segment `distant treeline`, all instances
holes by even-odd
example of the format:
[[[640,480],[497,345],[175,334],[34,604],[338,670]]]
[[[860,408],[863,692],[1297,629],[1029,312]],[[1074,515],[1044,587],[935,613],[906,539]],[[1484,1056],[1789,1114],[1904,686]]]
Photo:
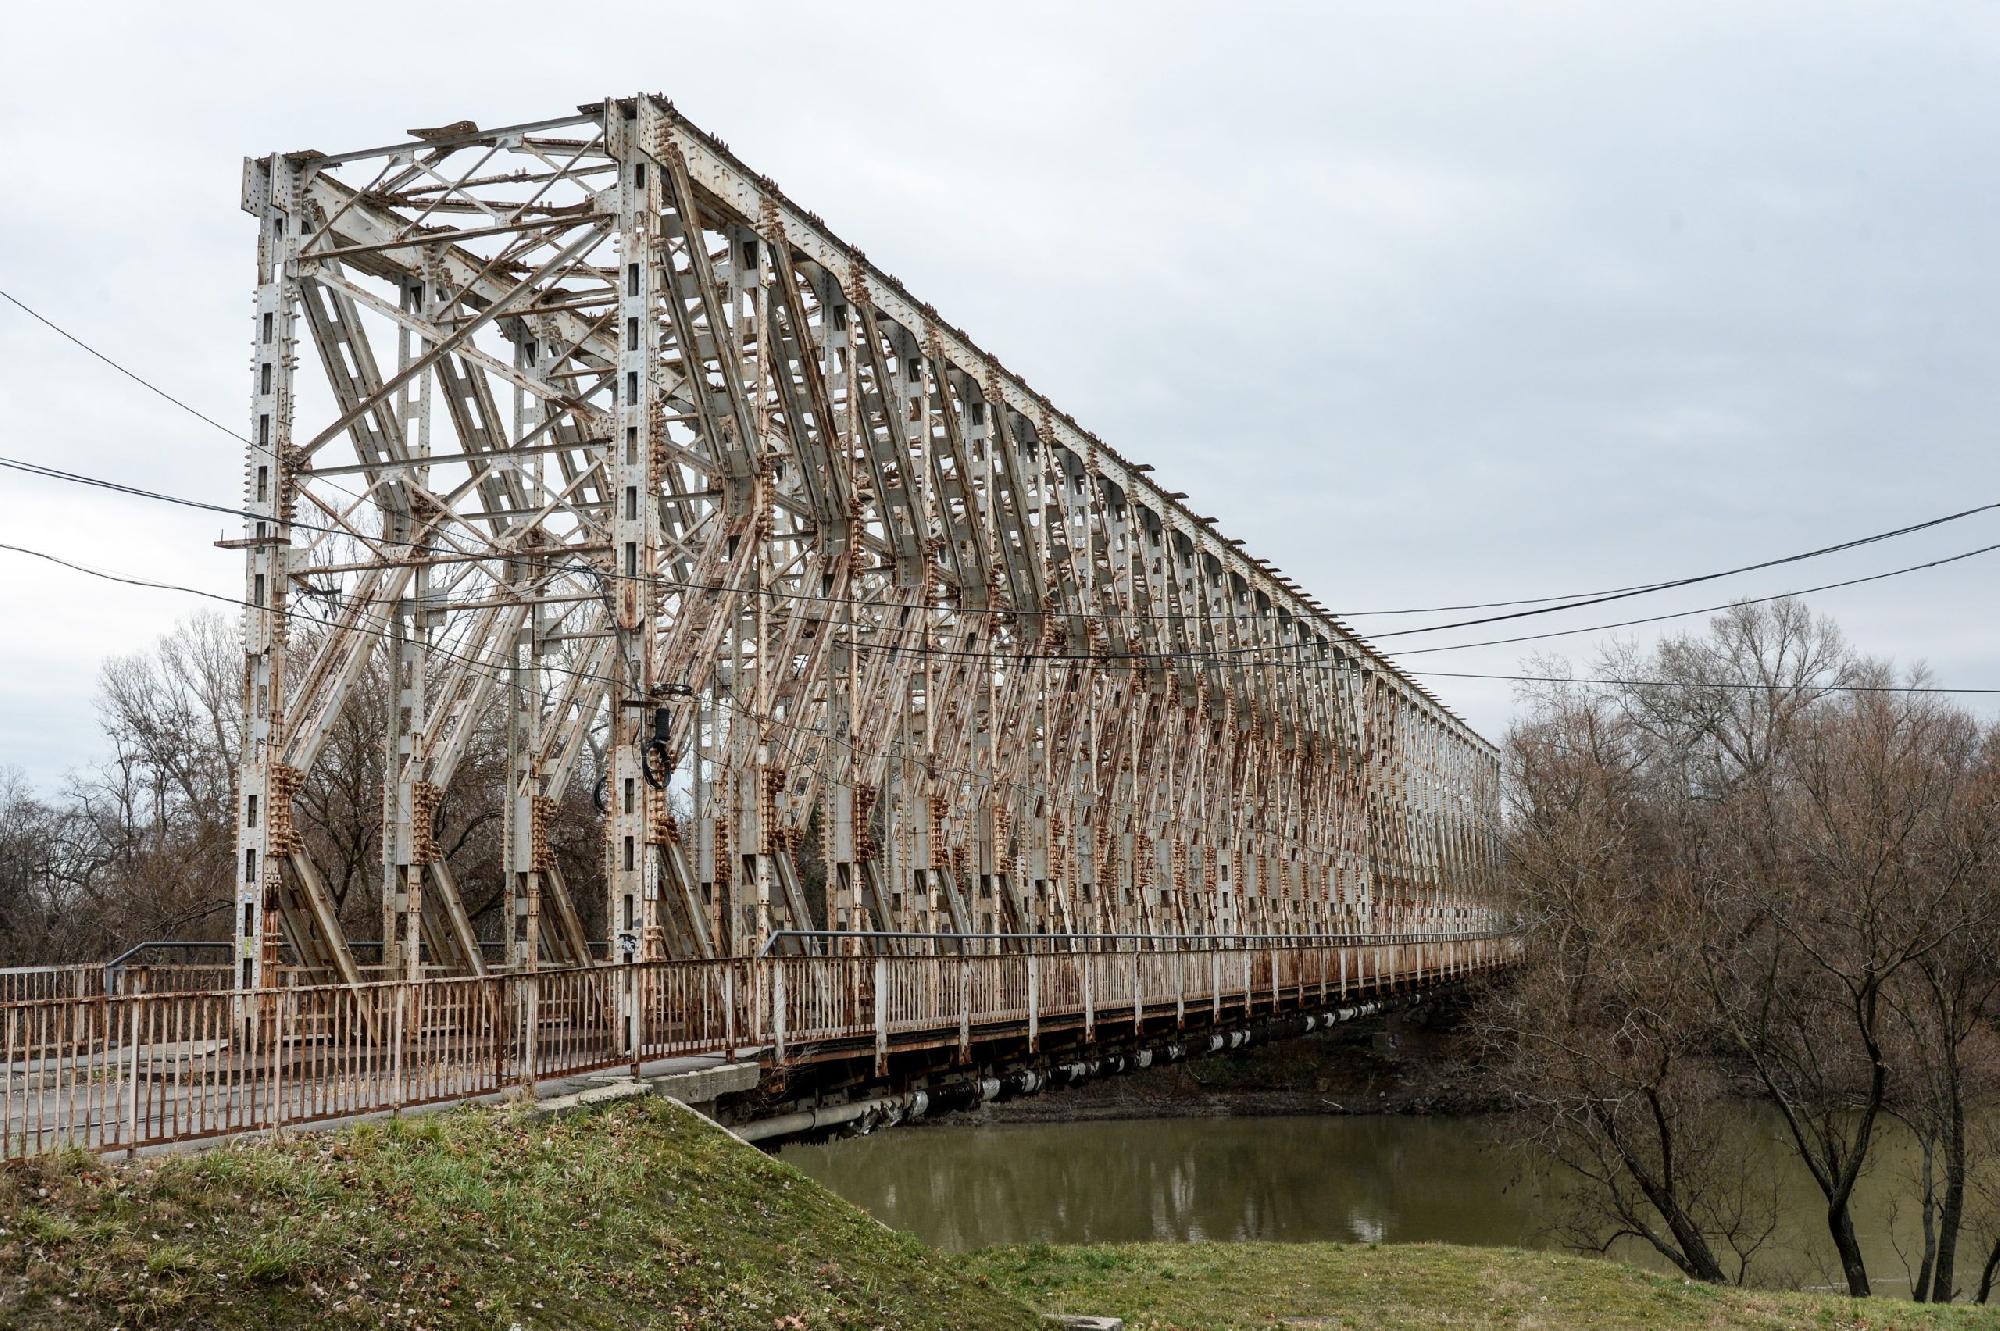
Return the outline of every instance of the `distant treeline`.
[[[227,938],[234,892],[234,784],[241,726],[243,657],[234,620],[202,613],[182,623],[150,652],[110,660],[101,671],[98,709],[109,758],[72,774],[56,791],[33,791],[19,773],[0,769],[0,965],[102,961],[137,940]],[[383,710],[390,695],[385,678],[351,690],[346,710],[297,799],[297,819],[352,939],[380,937],[382,892]],[[499,938],[506,890],[501,857],[505,741],[497,715],[477,736],[443,802],[438,836],[478,929]],[[556,819],[556,852],[590,928],[603,911],[600,837],[591,797],[596,767],[569,784],[570,817]]]

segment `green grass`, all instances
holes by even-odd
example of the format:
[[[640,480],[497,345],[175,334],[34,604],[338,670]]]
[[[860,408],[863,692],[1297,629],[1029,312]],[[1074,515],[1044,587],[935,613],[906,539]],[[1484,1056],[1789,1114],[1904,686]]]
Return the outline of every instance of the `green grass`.
[[[1893,1300],[1724,1289],[1663,1277],[1610,1261],[1515,1250],[1422,1245],[1259,1244],[1002,1247],[971,1254],[970,1265],[1031,1305],[1049,1311],[1091,1312],[1125,1317],[1131,1331],[1226,1331],[1278,1327],[1352,1331],[1429,1331],[1433,1328],[1587,1328],[1593,1331],[1794,1331],[1964,1331],[2000,1327],[2000,1309],[1919,1307]]]
[[[758,1331],[1031,1329],[1037,1318],[978,1274],[878,1224],[785,1165],[741,1145],[667,1101],[642,1100],[554,1121],[504,1111],[468,1110],[123,1165],[75,1154],[0,1167],[0,1326],[30,1328],[186,1327],[249,1328],[754,1328]]]
[[[1030,1309],[1120,1314],[1135,1331],[1237,1331],[1241,1328],[1537,1328],[1902,1331],[2000,1328],[2000,1311],[1709,1288],[1603,1261],[1528,1252],[1431,1246],[1219,1244],[1005,1248],[947,1258],[881,1226],[799,1174],[662,1100],[638,1100],[559,1120],[475,1109],[125,1165],[76,1154],[0,1166],[0,1327],[431,1328],[698,1328],[709,1331],[1027,1331],[1038,1323]]]

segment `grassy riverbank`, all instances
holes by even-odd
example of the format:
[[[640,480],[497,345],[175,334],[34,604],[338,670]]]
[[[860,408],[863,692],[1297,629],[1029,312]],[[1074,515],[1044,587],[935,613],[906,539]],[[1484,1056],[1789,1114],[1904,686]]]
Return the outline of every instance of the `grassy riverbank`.
[[[662,1100],[641,1100],[558,1121],[487,1110],[468,1110],[120,1166],[76,1155],[0,1167],[0,1326],[14,1328],[209,1327],[232,1328],[753,1328],[757,1331],[838,1331],[849,1328],[1028,1331],[1036,1317],[955,1261],[890,1231],[798,1174]]]
[[[219,1328],[692,1328],[727,1331],[1030,1331],[1038,1310],[1121,1314],[1135,1331],[1238,1331],[1245,1328],[1530,1328],[1941,1331],[2000,1326],[2000,1312],[1711,1289],[1605,1262],[1524,1252],[1427,1246],[1219,1244],[1008,1248],[946,1257],[885,1228],[801,1175],[662,1100],[638,1100],[555,1121],[504,1110],[468,1110],[124,1165],[75,1154],[0,1167],[0,1328],[214,1327]]]
[[[1437,1327],[1613,1331],[1951,1331],[2000,1328],[2000,1309],[1919,1307],[1889,1299],[1853,1300],[1831,1296],[1722,1289],[1658,1276],[1615,1262],[1534,1252],[1430,1245],[1363,1246],[1318,1244],[1153,1244],[989,1249],[972,1255],[973,1267],[1029,1304],[1052,1311],[1086,1311],[1123,1316],[1130,1331],[1235,1331],[1280,1327],[1351,1331],[1429,1331]]]

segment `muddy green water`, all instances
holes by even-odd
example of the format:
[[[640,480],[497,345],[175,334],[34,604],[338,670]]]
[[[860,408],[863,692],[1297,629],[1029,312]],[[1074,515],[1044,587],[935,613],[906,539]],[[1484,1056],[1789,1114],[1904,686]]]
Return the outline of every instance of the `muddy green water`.
[[[1215,1240],[1414,1242],[1557,1247],[1562,1182],[1498,1141],[1499,1124],[1486,1118],[1356,1116],[1126,1121],[895,1129],[862,1138],[784,1149],[782,1158],[890,1225],[950,1251],[994,1244]],[[1822,1226],[1823,1203],[1802,1174],[1785,1182],[1782,1225],[1751,1268],[1759,1283],[1830,1284],[1836,1270]],[[1915,1153],[1897,1141],[1884,1152],[1863,1190],[1856,1216],[1878,1293],[1908,1288],[1898,1243],[1914,1252],[1915,1220],[1907,1200],[1897,1223],[1888,1183],[1909,1168]],[[1976,1279],[1984,1252],[1968,1244],[1960,1254],[1961,1283]],[[1661,1266],[1650,1250],[1620,1246],[1617,1256]],[[1768,1128],[1746,1118],[1741,1131],[1768,1133]]]

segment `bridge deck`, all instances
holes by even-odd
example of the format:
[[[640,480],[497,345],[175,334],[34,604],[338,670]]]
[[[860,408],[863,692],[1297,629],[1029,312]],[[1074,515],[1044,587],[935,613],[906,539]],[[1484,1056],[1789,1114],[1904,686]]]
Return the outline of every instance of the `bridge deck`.
[[[1046,1032],[1085,1039],[1186,1026],[1221,1026],[1458,980],[1504,963],[1511,942],[1490,933],[1185,945],[1165,950],[1048,950],[961,956],[832,956],[669,962],[351,986],[64,997],[0,1004],[0,1159],[74,1146],[106,1152],[499,1094],[547,1080],[685,1055],[753,1056],[773,1066],[797,1066],[832,1059],[871,1060],[879,1073],[894,1053],[954,1046],[964,1060],[993,1041],[1033,1050]]]

